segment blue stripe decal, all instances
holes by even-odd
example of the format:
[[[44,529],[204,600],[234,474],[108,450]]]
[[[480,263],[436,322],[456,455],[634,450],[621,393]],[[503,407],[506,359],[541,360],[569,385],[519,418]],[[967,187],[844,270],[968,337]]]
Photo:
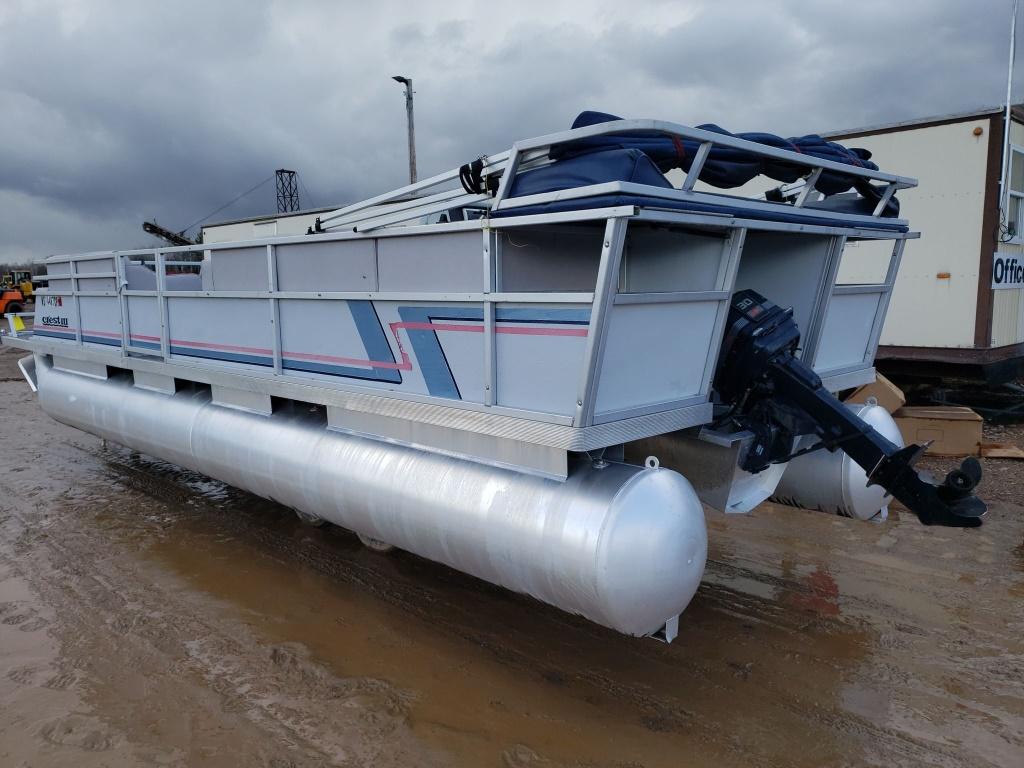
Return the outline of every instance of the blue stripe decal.
[[[372,301],[368,300],[348,300],[348,307],[370,361],[397,363]],[[402,382],[401,372],[395,369],[374,367],[372,374],[365,370],[343,366],[325,366],[335,368],[339,375],[356,378],[394,383],[398,384]],[[311,368],[298,366],[318,365],[314,363],[301,363],[296,360],[287,365],[283,361],[282,366],[300,370],[312,370]],[[317,370],[313,372],[331,372]]]
[[[462,399],[447,361],[434,330],[408,329],[406,330],[429,393],[434,396],[456,399]],[[425,307],[398,307],[398,313],[403,322],[420,323],[431,323],[431,313],[438,314],[451,312],[462,313],[457,319],[471,319],[482,320],[482,308],[478,310],[455,308]]]
[[[509,322],[578,324],[589,325],[591,312],[589,308],[576,309],[536,308],[505,308],[497,307],[495,317],[497,321]],[[482,321],[482,312],[479,317]]]
[[[47,330],[32,329],[33,335],[71,341],[75,340],[75,336],[74,332],[55,331]],[[83,342],[117,347],[121,347],[121,338],[114,339],[85,334],[81,337]]]
[[[371,370],[333,364],[283,358],[282,363],[282,369],[341,376],[369,381],[383,381],[378,369]]]
[[[271,357],[259,355],[251,355],[220,351],[214,351],[171,345],[170,350],[171,354],[235,362],[272,367],[274,362]]]
[[[60,332],[54,331],[33,329],[33,335],[54,338],[64,340],[74,340],[76,335],[72,332]]]
[[[461,400],[461,396],[435,330],[405,329],[408,335],[430,395]],[[498,308],[494,311],[496,321],[507,322],[576,324],[589,325],[590,309],[552,308],[547,309],[534,307],[512,308]],[[483,321],[483,307],[451,307],[429,306],[425,307],[399,307],[398,312],[403,322],[430,323],[436,320],[458,320]]]
[[[379,377],[374,371],[346,366],[335,365],[290,359],[286,358],[282,360],[282,369],[326,374],[371,381],[380,381]],[[230,362],[236,362],[259,365],[268,367],[273,365],[271,357],[200,349],[171,345],[171,353],[180,356],[190,356]],[[160,345],[155,345],[158,350]]]
[[[397,362],[372,302],[368,300],[351,300],[347,302],[362,343],[370,360],[381,362]],[[366,368],[298,360],[286,357],[282,359],[282,369],[333,375],[362,380],[401,384],[402,380],[400,371],[388,368]],[[170,350],[173,354],[252,364],[269,367],[273,367],[273,358],[269,356],[251,355],[221,351],[208,350],[172,345]],[[141,346],[159,349],[160,345],[147,342],[132,342]]]
[[[83,342],[99,344],[120,347],[121,345],[121,339],[113,339],[88,335],[82,335]]]

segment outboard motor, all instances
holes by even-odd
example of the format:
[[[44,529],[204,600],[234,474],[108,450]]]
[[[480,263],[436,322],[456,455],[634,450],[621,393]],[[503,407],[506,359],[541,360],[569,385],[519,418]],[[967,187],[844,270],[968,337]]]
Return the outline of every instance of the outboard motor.
[[[923,524],[962,527],[979,526],[987,507],[973,492],[981,478],[981,466],[975,457],[968,457],[938,485],[926,481],[912,468],[928,446],[910,445],[901,449],[872,428],[826,390],[817,374],[795,356],[801,336],[791,310],[781,308],[750,289],[737,292],[733,297],[714,384],[719,403],[716,427],[733,425],[753,433],[754,439],[740,466],[753,474],[812,450],[844,451],[866,471],[869,484],[879,484],[919,517]],[[818,443],[794,452],[798,436],[817,435]]]

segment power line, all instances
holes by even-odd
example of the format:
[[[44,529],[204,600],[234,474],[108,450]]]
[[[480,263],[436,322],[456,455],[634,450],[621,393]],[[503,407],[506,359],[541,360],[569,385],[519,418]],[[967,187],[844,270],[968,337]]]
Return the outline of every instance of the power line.
[[[298,179],[304,194],[306,198],[309,202],[309,207],[316,207],[311,195],[309,194],[308,189],[304,183],[304,180],[301,174],[297,174]]]
[[[236,202],[269,182],[276,177],[272,174],[244,192],[240,194],[228,202],[212,211],[191,224],[187,227],[181,230],[182,233],[186,232],[196,225],[201,223],[217,213],[232,205]]]

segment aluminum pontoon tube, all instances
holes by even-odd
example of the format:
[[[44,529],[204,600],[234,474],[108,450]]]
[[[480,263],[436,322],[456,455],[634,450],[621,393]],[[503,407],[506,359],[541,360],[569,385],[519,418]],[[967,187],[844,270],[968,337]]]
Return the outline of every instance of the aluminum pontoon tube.
[[[892,498],[880,485],[868,485],[867,473],[843,451],[829,452],[823,449],[797,457],[789,462],[773,496],[773,500],[787,505],[822,511],[867,521],[886,508]],[[888,411],[873,401],[866,404],[847,404],[851,411],[898,447],[903,447],[904,443],[898,426]],[[804,449],[818,441],[816,436],[805,436],[798,446]]]
[[[58,421],[180,465],[510,589],[531,596],[629,635],[653,634],[685,608],[699,585],[708,550],[703,510],[688,481],[674,471],[612,463],[598,470],[589,462],[575,466],[566,481],[560,482],[328,430],[302,406],[266,417],[212,404],[206,390],[183,390],[171,396],[134,387],[129,374],[103,380],[54,369],[44,356],[36,356],[36,373],[42,408]]]

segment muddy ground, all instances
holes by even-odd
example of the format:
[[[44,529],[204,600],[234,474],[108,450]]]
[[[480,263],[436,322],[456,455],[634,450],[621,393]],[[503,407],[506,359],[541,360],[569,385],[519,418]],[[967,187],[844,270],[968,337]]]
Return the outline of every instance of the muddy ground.
[[[625,637],[407,554],[375,555],[340,528],[304,528],[286,509],[57,424],[43,415],[13,366],[18,353],[0,349],[0,765],[5,766],[501,766],[508,768],[575,766],[1019,766],[1024,764],[1024,508],[993,486],[990,516],[982,530],[925,529],[906,513],[877,525],[767,505],[744,517],[709,513],[711,552],[706,575],[672,645]],[[1024,473],[1024,463],[1000,462],[992,476]]]

